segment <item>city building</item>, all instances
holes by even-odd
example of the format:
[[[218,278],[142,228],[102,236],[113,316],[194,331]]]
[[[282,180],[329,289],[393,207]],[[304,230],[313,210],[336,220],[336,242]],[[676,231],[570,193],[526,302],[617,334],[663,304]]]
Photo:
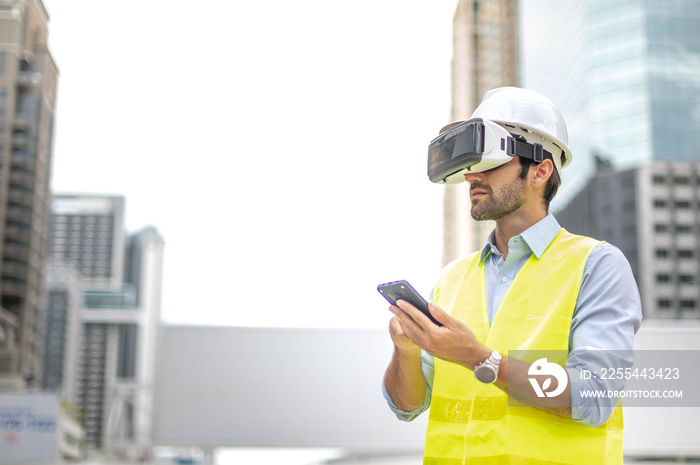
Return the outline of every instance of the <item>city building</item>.
[[[67,400],[81,410],[87,445],[109,453],[129,458],[139,458],[150,449],[153,425],[153,392],[160,313],[163,248],[163,240],[154,228],[149,227],[127,237],[124,230],[124,198],[120,196],[98,195],[54,195],[49,267],[45,302],[48,309],[44,387],[59,390]]]
[[[579,0],[518,0],[518,85],[537,91],[548,97],[560,111],[566,123],[569,137],[569,147],[573,154],[573,162],[562,172],[562,185],[551,205],[553,211],[560,209],[585,186],[596,170],[592,146],[588,99],[589,67],[589,37],[588,2]]]
[[[638,284],[645,318],[680,319],[700,319],[700,179],[700,161],[682,161],[668,162],[659,161],[640,167],[617,171],[609,164],[601,162],[599,172],[557,217],[564,228],[572,232],[588,235],[611,243],[620,248],[629,261]]]
[[[698,236],[697,165],[700,160],[700,142],[695,133],[700,121],[700,3],[677,0],[650,1],[646,0],[522,0],[519,6],[520,48],[520,83],[548,95],[560,108],[567,122],[574,161],[564,172],[564,182],[551,208],[566,229],[606,240],[620,247],[631,264],[641,291],[645,318],[698,318],[697,282],[698,252],[693,238]]]
[[[595,172],[595,155],[603,153],[615,169],[622,170],[641,166],[657,160],[698,160],[700,144],[693,131],[700,123],[700,3],[680,0],[651,1],[647,0],[521,0],[519,4],[519,84],[546,94],[560,109],[567,123],[574,161],[564,172],[564,183],[553,204],[553,210],[559,210],[584,187]]]
[[[46,272],[45,295],[45,307],[46,311],[42,387],[52,391],[59,391],[63,389],[69,392],[73,392],[72,382],[77,378],[74,372],[64,372],[78,367],[65,363],[66,358],[74,360],[77,356],[77,343],[79,335],[80,322],[79,317],[82,298],[81,276],[76,267],[58,260],[49,260]]]
[[[588,92],[592,142],[596,150],[604,151],[616,168],[621,169],[639,166],[657,160],[698,160],[700,145],[695,131],[700,123],[700,2],[678,0],[639,0],[631,2],[626,0],[588,0],[589,39]]]
[[[453,25],[452,96],[451,121],[468,119],[481,101],[485,92],[492,88],[515,85],[517,76],[516,17],[517,0],[460,0],[454,16]],[[482,247],[487,235],[493,227],[493,222],[476,222],[471,218],[467,183],[446,186],[443,204],[443,264]]]
[[[50,213],[49,188],[58,70],[47,47],[49,17],[41,0],[1,0],[0,5],[0,258],[0,390],[20,390],[40,383],[42,354],[42,295]]]

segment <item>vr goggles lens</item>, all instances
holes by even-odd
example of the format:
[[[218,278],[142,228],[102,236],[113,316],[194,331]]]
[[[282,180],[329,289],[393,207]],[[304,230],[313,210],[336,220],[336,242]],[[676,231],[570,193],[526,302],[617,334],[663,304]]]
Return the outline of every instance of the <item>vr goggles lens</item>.
[[[530,144],[525,141],[514,138],[505,128],[491,121],[475,118],[459,124],[436,137],[429,145],[428,162],[428,175],[430,180],[435,183],[453,184],[463,182],[465,172],[483,172],[500,166],[511,160],[513,156],[517,155],[541,162],[544,156],[551,155],[548,151],[543,150],[541,144]]]
[[[429,146],[428,165],[428,176],[433,183],[444,182],[449,177],[480,162],[484,152],[484,144],[485,128],[482,120],[470,120],[450,129],[431,141]]]

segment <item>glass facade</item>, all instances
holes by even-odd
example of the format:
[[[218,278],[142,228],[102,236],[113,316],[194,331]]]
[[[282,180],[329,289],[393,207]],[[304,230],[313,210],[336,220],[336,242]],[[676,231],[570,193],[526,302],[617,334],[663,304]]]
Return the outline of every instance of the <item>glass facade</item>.
[[[617,168],[633,167],[652,160],[698,159],[700,144],[693,131],[700,123],[700,2],[687,0],[589,0],[589,108],[592,142],[597,150],[609,157]]]
[[[611,161],[616,169],[629,169],[657,160],[700,160],[700,140],[695,135],[695,128],[700,127],[700,0],[521,0],[519,4],[519,51],[518,84],[539,91],[551,98],[563,113],[569,130],[569,143],[574,155],[574,162],[563,174],[563,184],[552,205],[555,211],[564,207],[586,184],[594,174],[596,155]]]
[[[136,295],[135,288],[129,284],[125,284],[123,288],[119,291],[101,290],[87,290],[83,292],[83,307],[91,309],[107,309],[111,310],[118,309],[128,309],[137,310],[136,305]]]
[[[550,98],[561,112],[566,122],[573,159],[571,165],[563,171],[563,183],[552,204],[552,209],[556,211],[570,200],[572,196],[583,188],[594,173],[588,110],[587,88],[588,84],[588,43],[587,3],[579,0],[522,0],[518,3],[519,26],[518,85],[540,92]]]

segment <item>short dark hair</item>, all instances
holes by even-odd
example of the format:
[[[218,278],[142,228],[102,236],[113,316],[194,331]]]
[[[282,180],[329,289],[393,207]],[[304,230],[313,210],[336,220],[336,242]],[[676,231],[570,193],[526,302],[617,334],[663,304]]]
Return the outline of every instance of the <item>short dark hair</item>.
[[[550,204],[557,192],[561,179],[560,175],[555,164],[554,168],[546,184],[543,199],[547,213],[548,213]],[[520,179],[526,179],[528,173],[531,166],[537,164],[534,160],[522,157],[518,157],[521,165],[521,170],[519,174]],[[562,165],[563,163],[563,154],[562,156]],[[546,158],[552,160],[549,156]]]

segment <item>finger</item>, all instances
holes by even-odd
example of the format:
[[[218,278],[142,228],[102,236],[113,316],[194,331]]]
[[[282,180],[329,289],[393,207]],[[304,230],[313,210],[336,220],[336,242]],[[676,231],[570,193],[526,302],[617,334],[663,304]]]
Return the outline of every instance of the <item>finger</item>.
[[[400,324],[404,334],[414,343],[422,347],[424,343],[426,332],[424,328],[412,318],[412,313],[415,312],[419,315],[425,317],[421,312],[411,305],[406,303],[408,305],[413,309],[407,312],[406,309],[397,306],[395,310],[396,312],[396,316]],[[429,324],[433,324],[427,318],[426,318]],[[403,306],[404,301],[400,301]]]
[[[397,301],[397,305],[405,312],[423,329],[428,329],[435,325],[424,313],[411,304],[403,300]]]
[[[413,320],[409,313],[408,313],[403,309],[397,305],[393,305],[390,309],[391,312],[394,313],[396,319],[400,322],[413,322]]]
[[[430,302],[428,305],[429,310],[431,314],[436,320],[442,324],[447,327],[451,327],[451,323],[452,323],[456,320],[442,309],[434,302]]]
[[[389,323],[389,330],[392,335],[399,336],[404,336],[404,333],[400,323],[399,318],[395,316],[395,317],[391,318],[390,322]]]

